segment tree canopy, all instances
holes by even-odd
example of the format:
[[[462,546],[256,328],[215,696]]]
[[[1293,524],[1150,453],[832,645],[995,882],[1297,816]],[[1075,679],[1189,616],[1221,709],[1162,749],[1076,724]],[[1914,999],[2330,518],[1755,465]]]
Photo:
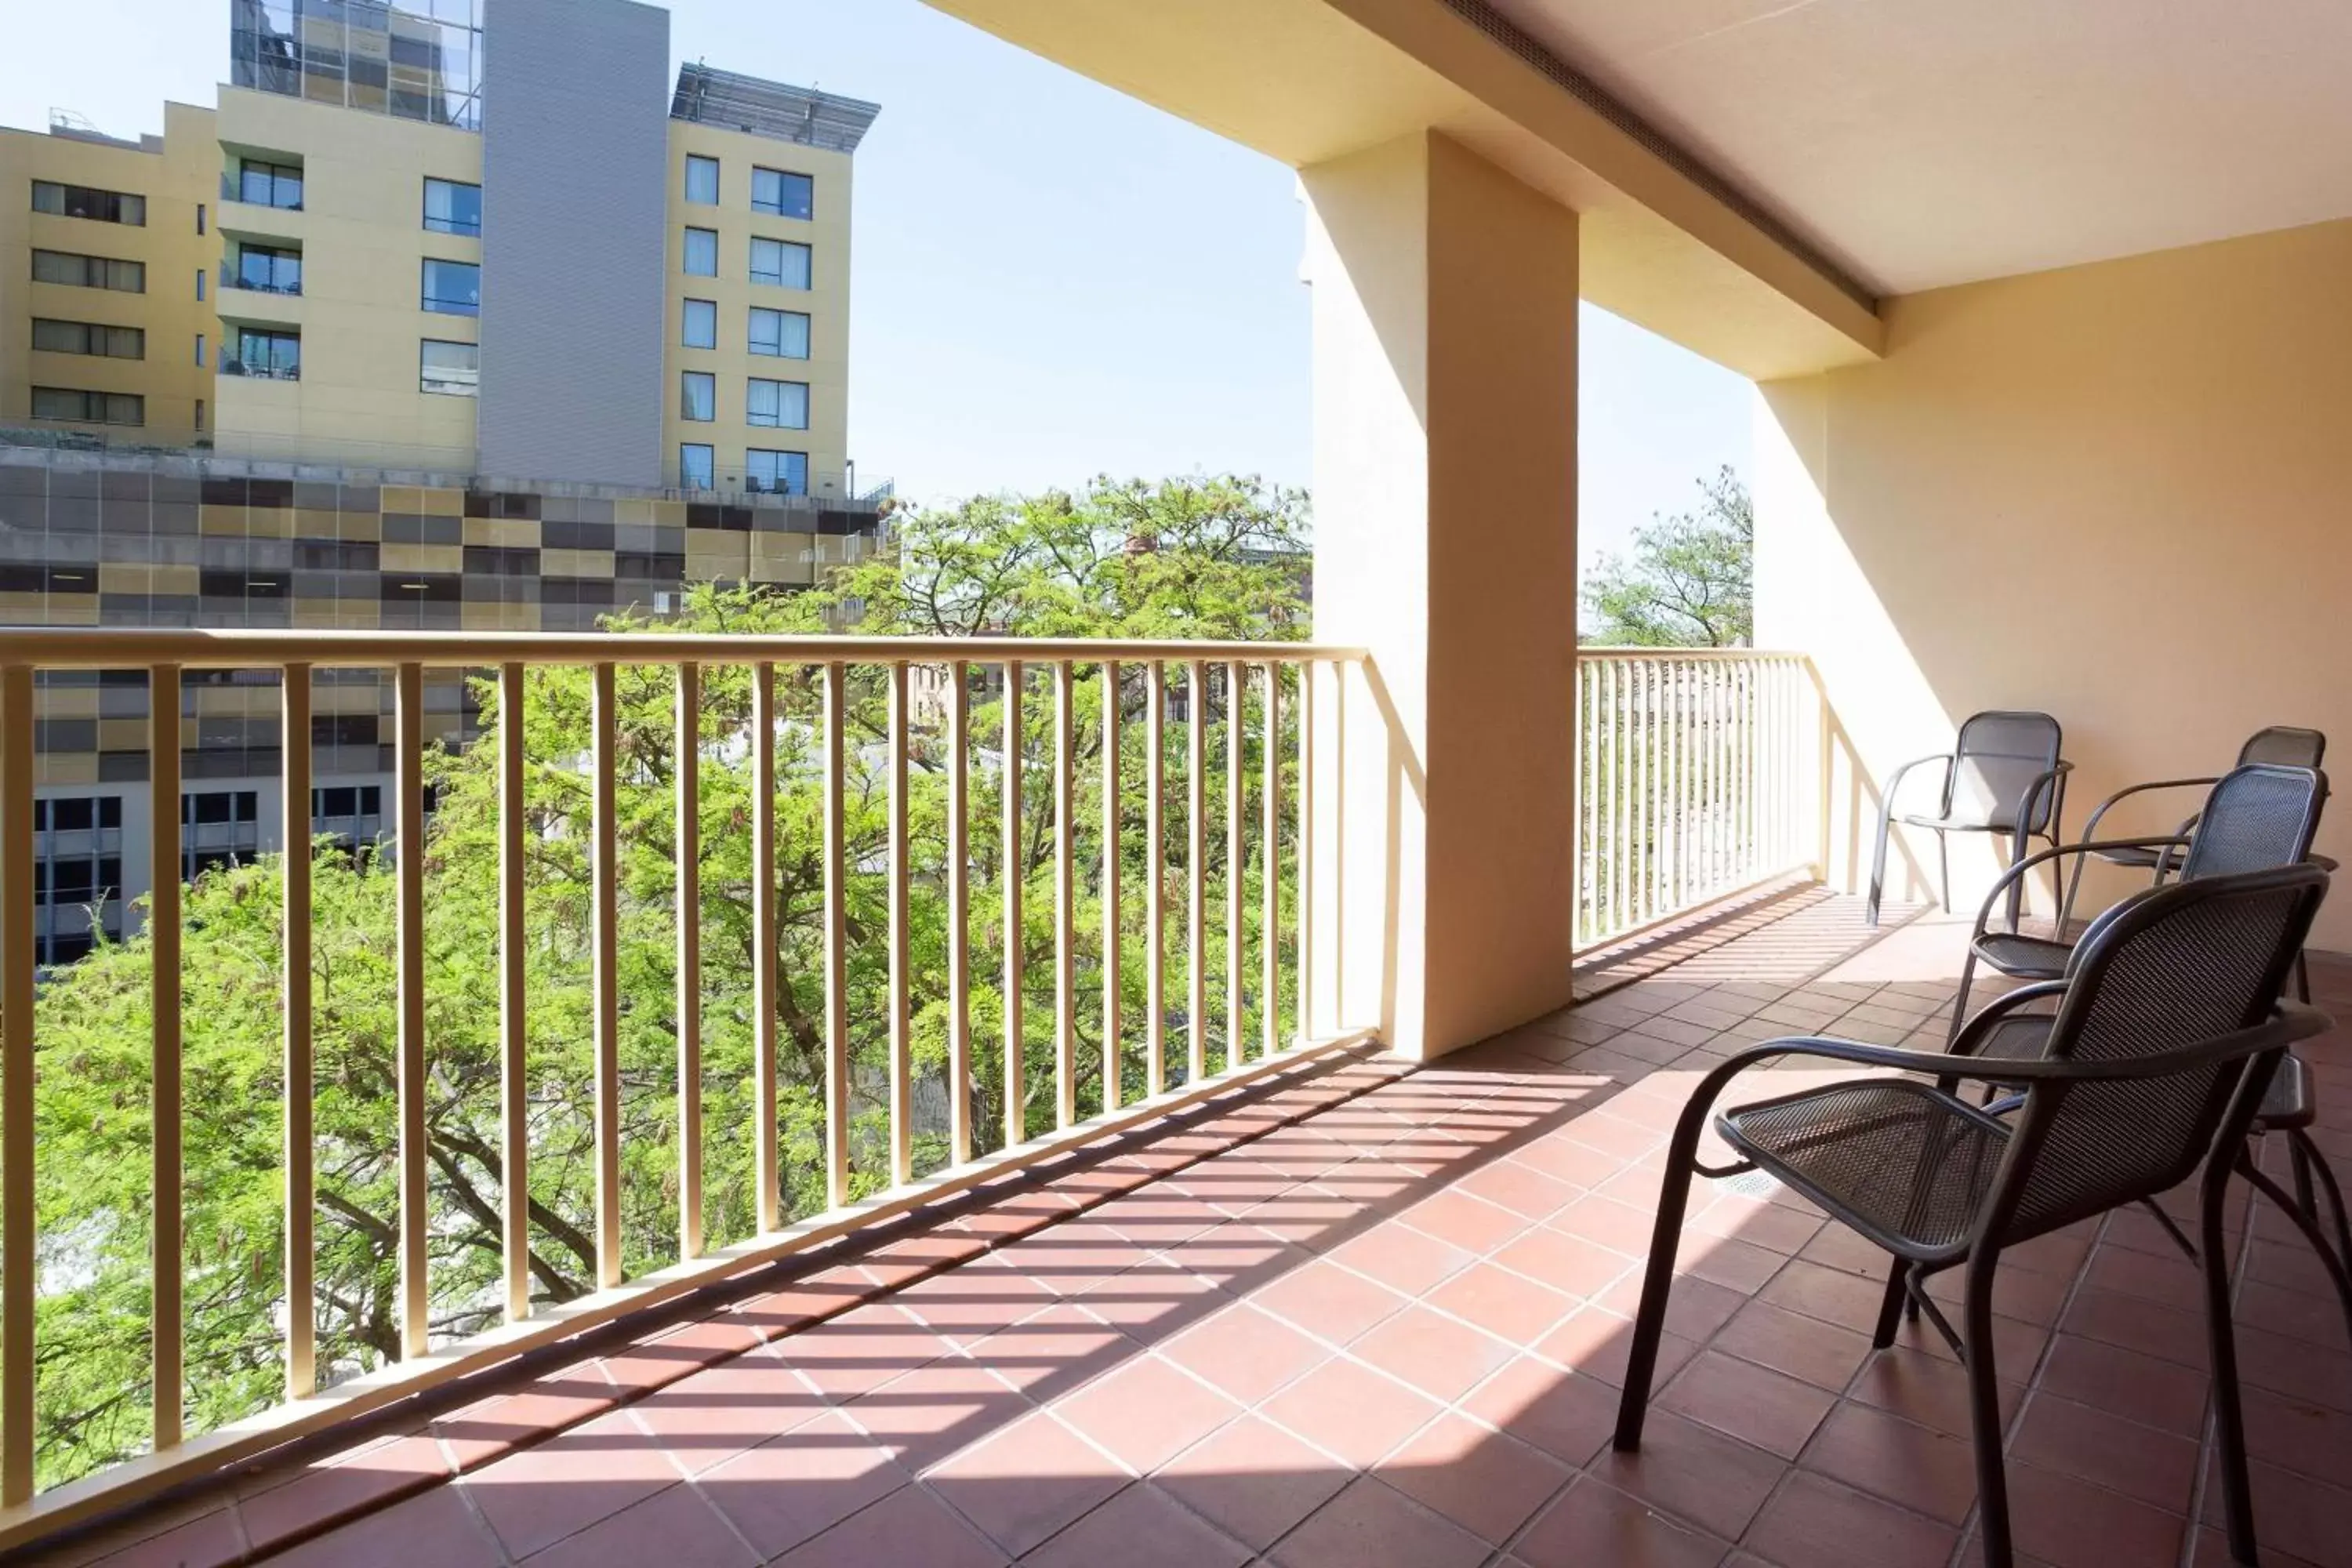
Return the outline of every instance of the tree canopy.
[[[1583,591],[1583,603],[1591,618],[1591,629],[1583,640],[1604,646],[1656,647],[1739,647],[1753,640],[1753,513],[1749,494],[1737,472],[1727,466],[1696,482],[1704,499],[1689,510],[1654,519],[1636,531],[1632,558],[1602,555]]]
[[[287,1314],[313,1312],[322,1384],[376,1366],[397,1353],[394,855],[319,845],[313,876],[317,1299],[290,1304],[284,1295],[281,866],[276,855],[202,875],[185,892],[183,996],[187,1428],[200,1432],[276,1402]],[[882,549],[797,595],[718,584],[694,588],[661,630],[741,634],[856,628],[873,634],[1291,639],[1304,637],[1305,496],[1234,478],[1125,482],[900,511]],[[102,948],[45,983],[37,1017],[40,1278],[37,1310],[39,1480],[50,1486],[141,1451],[150,1434],[150,943],[143,934]],[[436,1341],[490,1326],[501,1304],[496,748],[467,744],[427,755],[432,806],[425,843],[432,1330]],[[589,783],[590,677],[585,669],[533,667],[526,685],[529,1184],[533,1301],[564,1301],[593,1286]],[[675,684],[667,667],[622,665],[617,677],[623,1240],[631,1275],[676,1260],[678,1244]],[[744,668],[707,668],[698,721],[705,1236],[712,1247],[751,1236],[754,1215],[751,677]],[[781,1205],[789,1217],[824,1207],[824,868],[818,671],[780,666],[775,857]],[[860,668],[847,679],[846,902],[853,1190],[887,1184],[886,674]],[[910,747],[910,928],[918,1170],[948,1162],[944,710],[918,710]],[[984,1151],[1003,1123],[999,678],[974,679],[971,915],[973,1125]],[[1103,682],[1076,671],[1080,1115],[1101,1104],[1099,830]],[[1051,792],[1024,791],[1026,1083],[1032,1129],[1053,1121],[1054,926]],[[1144,671],[1122,679],[1123,1060],[1127,1083],[1142,1083]],[[1209,994],[1223,997],[1223,789],[1211,787]],[[1167,822],[1171,926],[1185,908],[1183,746],[1171,734]],[[1024,706],[1032,776],[1050,766],[1053,695],[1042,679]],[[1212,770],[1219,773],[1236,698],[1211,680]],[[1253,796],[1263,740],[1255,685],[1238,703]],[[494,680],[477,683],[482,732],[503,721]],[[1251,964],[1246,1028],[1290,1002],[1257,995]],[[1168,997],[1186,995],[1181,942],[1171,935]],[[1210,1068],[1224,1061],[1223,1006],[1212,1005]],[[1291,905],[1288,826],[1273,857]],[[1250,886],[1265,866],[1251,818]],[[655,625],[632,613],[610,623],[625,634]]]

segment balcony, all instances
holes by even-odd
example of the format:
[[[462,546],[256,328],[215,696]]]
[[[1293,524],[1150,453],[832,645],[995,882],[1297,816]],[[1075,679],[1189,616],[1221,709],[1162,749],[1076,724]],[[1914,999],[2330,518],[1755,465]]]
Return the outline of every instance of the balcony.
[[[274,363],[261,360],[247,361],[232,355],[224,355],[219,362],[219,374],[231,376],[281,381],[299,381],[300,377],[299,363]]]
[[[218,269],[218,286],[225,290],[232,289],[286,297],[299,297],[302,293],[299,260],[296,259],[291,267],[264,265],[240,266],[224,262]]]

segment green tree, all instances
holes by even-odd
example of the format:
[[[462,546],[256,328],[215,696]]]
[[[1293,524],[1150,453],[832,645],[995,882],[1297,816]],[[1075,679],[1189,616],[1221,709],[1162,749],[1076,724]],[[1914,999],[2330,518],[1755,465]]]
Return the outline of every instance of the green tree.
[[[1738,475],[1728,465],[1697,482],[1703,500],[1690,510],[1657,518],[1636,531],[1632,559],[1602,555],[1581,595],[1593,628],[1582,640],[1604,646],[1664,647],[1740,647],[1753,638],[1753,513],[1749,494]]]
[[[887,634],[1287,639],[1304,636],[1305,497],[1242,479],[1118,482],[898,513],[885,548],[799,595],[698,587],[659,629],[744,634],[844,627]],[[47,1486],[141,1450],[150,1424],[150,943],[142,936],[101,949],[44,985],[37,1017],[39,1472]],[[185,894],[184,1004],[186,1420],[200,1432],[277,1400],[283,1334],[281,868],[276,856],[202,876]],[[398,1350],[393,855],[322,850],[315,870],[316,1322],[322,1383],[380,1365]],[[488,1327],[501,1302],[496,748],[473,745],[427,754],[436,803],[425,841],[432,1329],[437,1339]],[[533,1300],[561,1302],[594,1283],[589,837],[590,673],[534,667],[526,685],[528,1116]],[[667,667],[622,666],[616,672],[624,1248],[632,1275],[676,1259],[678,1225],[675,683]],[[751,1235],[756,1213],[750,672],[707,668],[698,720],[705,1235],[714,1247]],[[824,883],[820,673],[785,665],[779,677],[777,851],[780,1202],[788,1216],[824,1207]],[[852,1179],[858,1193],[887,1184],[886,672],[859,668],[847,679],[845,807]],[[910,741],[912,1009],[919,1170],[946,1163],[946,781],[938,713],[919,713]],[[974,1125],[982,1150],[994,1145],[1003,1122],[999,722],[993,689],[974,684],[971,939]],[[1052,690],[1034,666],[1026,717],[1024,818],[1026,1113],[1033,1132],[1054,1121]],[[1079,1114],[1101,1107],[1100,678],[1076,670]],[[1143,1080],[1144,671],[1122,679],[1123,1071],[1132,1099]],[[1223,987],[1222,763],[1231,698],[1212,682],[1209,988]],[[1171,867],[1187,843],[1181,740],[1171,735],[1168,838]],[[1252,797],[1260,764],[1262,708],[1242,704]],[[1181,943],[1171,932],[1169,998],[1185,995]],[[1182,1078],[1183,1018],[1170,1018],[1171,1082]],[[1212,1002],[1211,1068],[1225,1058],[1222,1003]],[[485,733],[500,721],[495,681],[478,684]],[[1252,966],[1245,1041],[1264,1016]],[[1287,909],[1293,845],[1275,847]]]

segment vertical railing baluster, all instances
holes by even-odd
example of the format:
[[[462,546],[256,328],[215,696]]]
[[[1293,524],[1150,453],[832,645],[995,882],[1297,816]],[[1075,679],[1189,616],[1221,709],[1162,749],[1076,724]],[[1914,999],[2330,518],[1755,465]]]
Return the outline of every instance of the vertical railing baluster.
[[[1149,666],[1146,711],[1147,794],[1146,978],[1147,982],[1146,1055],[1147,1094],[1156,1097],[1167,1089],[1165,1024],[1166,1000],[1166,900],[1165,737],[1167,700],[1167,668],[1164,661],[1155,660]]]
[[[1574,731],[1572,762],[1577,826],[1575,940],[1578,946],[1591,941],[1595,928],[1591,900],[1596,862],[1593,831],[1595,795],[1591,775],[1595,731],[1591,719],[1591,664],[1587,655],[1575,655],[1572,693]]]
[[[1627,780],[1628,763],[1624,724],[1626,712],[1625,668],[1622,659],[1612,658],[1608,662],[1610,707],[1608,720],[1612,762],[1609,802],[1611,816],[1611,867],[1609,929],[1613,935],[1625,926],[1627,831]]]
[[[1297,664],[1298,695],[1296,823],[1297,826],[1295,920],[1296,1014],[1294,1040],[1301,1044],[1316,1037],[1313,1020],[1315,953],[1314,912],[1317,901],[1315,836],[1317,784],[1314,773],[1315,688],[1320,665],[1310,659]]]
[[[285,1360],[288,1400],[304,1399],[315,1390],[314,1237],[313,1206],[315,1194],[311,879],[311,671],[305,663],[289,663],[280,671],[281,805],[284,843],[281,865],[284,1112],[284,1279],[288,1307]]]
[[[847,1044],[845,725],[845,668],[836,661],[823,666],[823,737],[825,1048],[824,1088],[826,1188],[828,1206],[838,1209],[849,1202],[848,1127],[849,1070]]]
[[[1003,952],[1003,1042],[1004,1142],[1008,1148],[1025,1141],[1024,985],[1024,828],[1021,795],[1024,738],[1023,714],[1024,666],[1017,659],[1005,664],[1003,708],[1003,773],[1002,829]]]
[[[152,1180],[153,1212],[152,1251],[153,1447],[159,1451],[179,1446],[183,1423],[183,1247],[182,930],[182,683],[179,667],[161,664],[150,671],[150,895],[152,1045]]]
[[[528,1086],[528,931],[526,917],[525,665],[512,662],[501,666],[497,740],[499,763],[498,791],[500,1037],[499,1106],[501,1138],[501,1240],[505,1321],[515,1323],[529,1315],[530,1257]]]
[[[775,770],[776,721],[774,666],[763,660],[751,667],[751,729],[753,816],[752,879],[755,1132],[756,1225],[762,1235],[781,1226],[781,1177],[778,1142],[778,1096],[779,937],[777,913],[776,774]]]
[[[1246,684],[1246,667],[1236,661],[1226,664],[1227,721],[1226,726],[1226,927],[1225,1066],[1228,1070],[1241,1066],[1246,1059],[1244,980],[1245,941],[1245,771],[1244,767]]]
[[[1056,1129],[1069,1127],[1076,1118],[1075,929],[1075,728],[1073,708],[1076,693],[1073,661],[1062,658],[1054,665],[1055,708],[1053,801],[1055,877],[1055,1090]]]
[[[1271,1058],[1280,1049],[1279,993],[1281,926],[1280,920],[1279,857],[1281,665],[1271,660],[1265,665],[1262,753],[1260,1002],[1262,1055]]]
[[[1188,989],[1188,1081],[1196,1081],[1206,1074],[1207,991],[1204,961],[1206,953],[1206,884],[1205,868],[1207,791],[1205,773],[1207,711],[1205,663],[1195,659],[1189,665],[1187,690],[1188,725],[1189,854],[1187,866],[1190,886],[1187,966]]]
[[[960,1165],[973,1159],[971,1091],[972,1070],[970,994],[969,689],[970,666],[958,659],[950,665],[947,857],[950,1007],[948,1022],[949,1105],[953,1163]]]
[[[34,671],[28,665],[11,665],[0,670],[0,1506],[16,1507],[32,1500],[36,1470],[36,1321],[37,1207],[35,1154],[35,1013],[37,986],[35,836],[36,708]]]
[[[1645,924],[1655,909],[1647,885],[1650,868],[1650,830],[1649,800],[1653,772],[1650,753],[1651,730],[1649,721],[1647,661],[1636,658],[1629,663],[1629,685],[1633,695],[1628,726],[1633,763],[1633,786],[1629,812],[1630,850],[1629,876],[1633,889],[1629,925]]]
[[[592,984],[593,1001],[595,1184],[597,1273],[600,1288],[616,1287],[623,1279],[618,1015],[617,703],[615,667],[607,661],[593,667],[592,742],[593,773],[592,892],[593,906]]]
[[[1103,762],[1101,814],[1102,856],[1100,879],[1103,1004],[1102,1110],[1115,1110],[1121,1102],[1121,1056],[1123,1037],[1122,974],[1122,905],[1120,881],[1122,842],[1120,714],[1121,681],[1119,662],[1108,659],[1102,664],[1102,738]]]
[[[420,1358],[428,1350],[428,1184],[427,1178],[424,892],[423,668],[405,662],[395,672],[395,814],[397,1067],[396,1070],[400,1312],[398,1325],[403,1360]]]
[[[913,1179],[912,1131],[912,1072],[909,1017],[910,964],[909,900],[908,666],[896,661],[888,667],[887,768],[888,852],[887,856],[888,1016],[888,1073],[890,1167],[893,1185]]]
[[[699,756],[700,670],[691,660],[677,666],[676,695],[676,800],[677,1012],[679,1137],[679,1233],[681,1259],[692,1260],[703,1251],[701,1000],[699,895]]]

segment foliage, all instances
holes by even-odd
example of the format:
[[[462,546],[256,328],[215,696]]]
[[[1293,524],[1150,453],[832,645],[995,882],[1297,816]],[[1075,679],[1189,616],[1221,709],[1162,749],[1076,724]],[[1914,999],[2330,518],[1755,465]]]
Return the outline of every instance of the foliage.
[[[1236,479],[1118,482],[899,513],[887,546],[800,595],[701,586],[660,630],[809,633],[856,622],[869,634],[1283,639],[1304,636],[1305,497]],[[37,1019],[39,1473],[47,1486],[138,1452],[150,1430],[150,947],[143,935],[95,952],[44,985]],[[205,875],[186,890],[183,972],[187,1426],[198,1432],[275,1403],[284,1384],[282,867],[272,856]],[[394,853],[320,848],[313,873],[317,1326],[322,1384],[379,1365],[398,1353]],[[493,1324],[502,1305],[497,747],[477,744],[427,753],[435,805],[424,845],[431,1327],[437,1341]],[[594,1285],[590,672],[534,667],[525,688],[526,1110],[533,1302],[563,1301]],[[623,665],[615,671],[623,1250],[632,1276],[678,1257],[677,703],[667,667]],[[750,670],[711,667],[697,714],[706,1246],[744,1239],[756,1224]],[[779,1200],[787,1217],[826,1206],[823,678],[817,668],[779,666],[776,821]],[[857,668],[845,688],[845,966],[852,1191],[887,1185],[887,671]],[[919,1171],[947,1163],[947,793],[943,703],[915,707],[908,751],[910,1015]],[[1001,1137],[1003,1111],[1000,701],[975,679],[971,810],[972,1109],[980,1150]],[[1024,1118],[1034,1132],[1055,1119],[1051,676],[1032,667],[1023,745]],[[1076,847],[1075,1086],[1079,1115],[1101,1106],[1101,678],[1073,670]],[[1141,1093],[1144,946],[1144,669],[1123,667],[1123,1097]],[[1231,704],[1213,680],[1210,731],[1209,995],[1223,996],[1223,764]],[[1185,910],[1183,744],[1168,736],[1171,924]],[[1183,1076],[1182,944],[1170,940],[1171,1082]],[[1254,808],[1264,727],[1255,700],[1244,710],[1244,761]],[[478,680],[481,734],[501,722],[495,680]],[[1223,1061],[1226,1019],[1212,1002],[1208,1065]],[[1269,1000],[1250,990],[1241,1038],[1252,1039]]]
[[[1753,639],[1753,515],[1750,496],[1738,474],[1727,465],[1710,479],[1697,480],[1704,500],[1691,510],[1658,518],[1636,531],[1632,560],[1604,554],[1583,592],[1584,604],[1594,627],[1583,640],[1604,646],[1660,647],[1740,647]]]

